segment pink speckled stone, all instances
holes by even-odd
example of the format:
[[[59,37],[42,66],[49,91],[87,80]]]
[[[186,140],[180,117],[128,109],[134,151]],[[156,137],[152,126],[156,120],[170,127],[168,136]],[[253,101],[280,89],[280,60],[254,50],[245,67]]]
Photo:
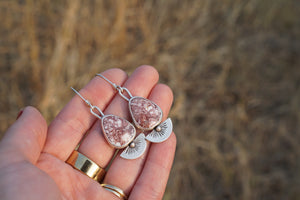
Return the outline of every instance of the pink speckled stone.
[[[105,137],[110,144],[116,148],[120,149],[126,147],[134,138],[136,134],[136,131],[133,125],[126,120],[120,117],[112,115],[107,115],[102,118],[102,127]]]
[[[157,105],[153,102],[149,100],[142,97],[134,97],[130,100],[129,105],[130,111],[134,122],[137,127],[141,129],[147,130],[151,130],[155,127],[161,122],[162,116],[162,112],[159,106]]]

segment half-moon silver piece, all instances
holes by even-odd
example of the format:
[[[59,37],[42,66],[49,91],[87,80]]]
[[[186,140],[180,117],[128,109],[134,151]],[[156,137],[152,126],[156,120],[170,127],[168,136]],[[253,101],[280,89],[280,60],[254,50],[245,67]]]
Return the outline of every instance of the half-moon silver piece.
[[[146,140],[147,140],[154,143],[159,143],[165,141],[167,139],[168,139],[172,132],[173,127],[172,122],[170,118],[166,119],[165,121],[158,126],[161,128],[157,129],[154,128],[153,131],[146,136]],[[156,131],[159,130],[161,131]]]
[[[145,139],[145,135],[142,133],[136,137],[132,142],[134,142],[135,145],[132,145],[135,147],[130,147],[130,143],[120,155],[122,158],[129,159],[135,159],[141,156],[145,152],[147,145],[147,141]]]

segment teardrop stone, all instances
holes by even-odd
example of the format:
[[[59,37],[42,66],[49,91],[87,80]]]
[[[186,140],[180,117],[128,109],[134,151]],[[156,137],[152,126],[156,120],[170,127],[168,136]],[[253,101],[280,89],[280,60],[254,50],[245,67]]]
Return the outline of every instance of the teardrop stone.
[[[102,119],[102,126],[103,132],[108,143],[115,147],[115,148],[120,149],[125,147],[135,138],[136,132],[135,128],[134,127],[131,123],[124,119],[120,117],[113,115],[105,115]]]
[[[134,122],[137,127],[144,130],[151,130],[155,127],[161,122],[162,118],[162,111],[158,105],[151,101],[142,97],[134,97],[130,99],[129,106],[130,112],[132,116]]]

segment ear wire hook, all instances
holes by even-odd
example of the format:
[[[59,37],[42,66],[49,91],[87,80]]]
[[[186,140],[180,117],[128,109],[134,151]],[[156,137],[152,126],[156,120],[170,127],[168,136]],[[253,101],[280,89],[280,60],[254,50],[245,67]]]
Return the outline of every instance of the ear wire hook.
[[[133,97],[132,95],[128,89],[124,87],[120,87],[122,86],[116,84],[112,82],[104,76],[101,74],[96,74],[96,76],[100,76],[102,78],[114,87],[119,93],[121,97],[128,101],[131,101],[129,100]],[[130,98],[126,97],[123,93],[125,91],[127,93]]]
[[[134,123],[137,128],[143,131],[152,131],[146,136],[144,136],[143,141],[147,140],[151,142],[158,143],[162,142],[168,139],[172,133],[173,127],[171,119],[169,118],[162,123],[163,112],[161,108],[156,104],[152,101],[143,97],[136,96],[132,97],[132,96],[127,88],[119,86],[109,80],[101,74],[97,74],[97,76],[101,77],[115,88],[119,92],[120,96],[129,102],[129,109],[131,117]],[[130,159],[131,150],[133,151],[134,145],[129,146],[127,150],[121,154],[121,157]],[[130,98],[124,95],[124,91],[127,92]]]
[[[100,119],[104,116],[104,114],[101,110],[101,109],[96,106],[93,105],[86,99],[76,90],[72,87],[70,88],[86,103],[90,108],[90,110],[91,114]],[[98,115],[100,114],[98,114],[93,110],[95,110],[100,113],[101,116]]]
[[[113,86],[114,88],[118,90],[119,87],[121,90],[121,87],[116,84],[112,82],[101,74],[96,74],[96,76],[99,76],[105,80]]]

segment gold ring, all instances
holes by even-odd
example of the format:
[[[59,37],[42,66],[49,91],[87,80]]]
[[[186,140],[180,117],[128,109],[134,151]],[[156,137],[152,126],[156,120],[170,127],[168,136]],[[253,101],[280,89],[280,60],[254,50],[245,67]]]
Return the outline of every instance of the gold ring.
[[[67,160],[66,163],[70,164],[72,167],[82,172],[94,180],[100,182],[102,181],[106,173],[104,169],[99,166],[94,162],[87,157],[76,150],[75,149]]]
[[[108,191],[112,192],[114,194],[119,197],[119,198],[123,200],[127,200],[128,199],[125,193],[119,188],[115,186],[107,184],[101,184],[102,187]]]

